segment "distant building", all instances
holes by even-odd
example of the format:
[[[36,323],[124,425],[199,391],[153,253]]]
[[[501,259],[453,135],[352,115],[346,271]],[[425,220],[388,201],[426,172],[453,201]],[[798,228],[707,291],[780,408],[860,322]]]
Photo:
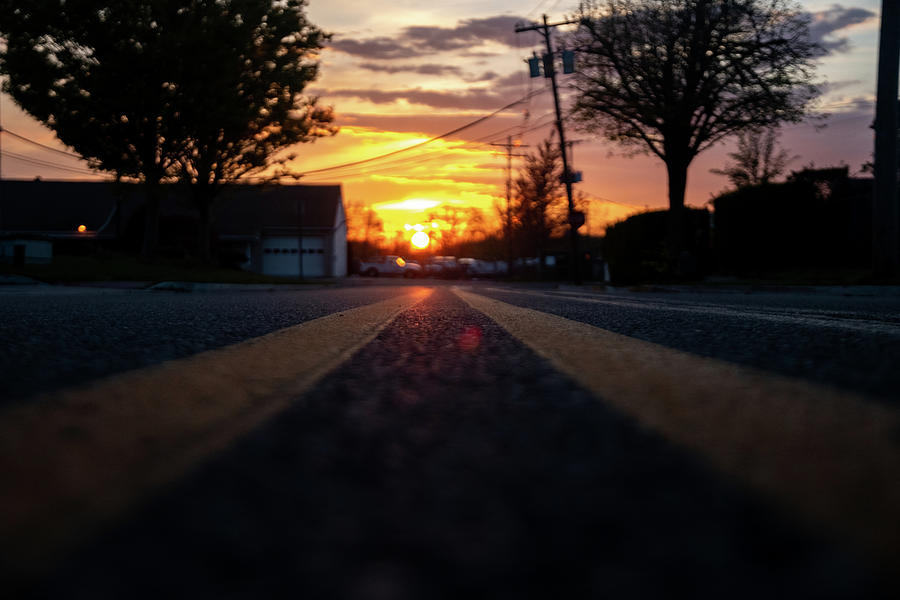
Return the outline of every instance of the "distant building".
[[[52,260],[52,241],[39,235],[22,234],[18,235],[0,235],[0,264],[11,264],[17,266],[23,266],[27,264],[49,264]]]
[[[297,277],[338,277],[347,274],[346,221],[340,185],[235,185],[224,189],[217,200],[213,214],[213,238],[220,256],[233,256],[232,263],[245,269],[269,275]],[[142,208],[144,197],[141,185],[104,182],[0,181],[0,237],[9,238],[26,236],[68,244],[83,240],[124,244],[131,242],[143,231]],[[189,250],[196,231],[197,215],[191,206],[186,187],[171,185],[161,207],[161,245],[166,249]]]

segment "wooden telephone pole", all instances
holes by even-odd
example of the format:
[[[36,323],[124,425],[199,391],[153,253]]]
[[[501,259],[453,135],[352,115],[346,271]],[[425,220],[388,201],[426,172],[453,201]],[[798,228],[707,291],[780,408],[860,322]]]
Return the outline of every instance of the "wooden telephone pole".
[[[579,23],[578,19],[549,24],[547,15],[543,15],[543,23],[529,26],[519,26],[515,28],[516,33],[528,31],[536,31],[543,36],[546,47],[546,54],[544,58],[544,76],[550,78],[555,108],[557,130],[563,167],[563,180],[566,188],[569,216],[570,244],[570,260],[569,265],[573,284],[581,285],[581,275],[580,270],[581,261],[577,228],[583,224],[583,215],[580,223],[576,220],[578,214],[575,210],[573,195],[574,172],[570,169],[568,161],[564,127],[559,99],[553,48],[551,38],[551,29],[559,26]]]
[[[898,184],[897,180],[898,162],[898,71],[900,67],[900,4],[895,0],[883,0],[882,7],[879,47],[875,128],[875,190],[873,208],[873,271],[879,276],[896,276],[900,271],[900,213],[898,209]]]
[[[529,147],[518,144],[514,144],[511,136],[508,136],[506,144],[501,144],[493,143],[489,145],[505,148],[507,156],[506,199],[506,217],[505,230],[507,246],[507,275],[511,277],[513,268],[513,251],[512,228],[511,188],[512,160],[513,156],[524,156],[519,154],[514,155],[512,152],[513,148],[518,148]]]

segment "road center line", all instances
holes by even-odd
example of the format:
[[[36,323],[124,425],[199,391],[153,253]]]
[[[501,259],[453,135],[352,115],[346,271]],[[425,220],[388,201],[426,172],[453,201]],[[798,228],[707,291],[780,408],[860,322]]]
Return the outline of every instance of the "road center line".
[[[676,312],[708,316],[712,315],[772,322],[783,325],[794,325],[896,336],[900,336],[900,324],[892,321],[883,321],[855,318],[839,313],[778,308],[763,310],[753,307],[734,307],[705,304],[687,304],[682,302],[643,300],[632,300],[620,298],[604,298],[590,297],[578,292],[547,292],[531,290],[518,290],[495,288],[488,288],[492,291],[557,299],[561,296],[574,301],[635,309]]]
[[[900,566],[900,412],[836,389],[682,352],[546,313],[519,307],[456,288],[455,293],[593,393],[675,442],[699,452],[716,467],[793,509],[810,523],[846,537],[891,569]]]
[[[432,293],[428,288],[410,288],[398,297],[323,317],[224,348],[106,378],[83,387],[35,397],[30,403],[0,412],[0,564],[20,571],[40,570],[58,554],[105,521],[115,517],[146,494],[180,476],[284,408],[368,342],[401,313]]]

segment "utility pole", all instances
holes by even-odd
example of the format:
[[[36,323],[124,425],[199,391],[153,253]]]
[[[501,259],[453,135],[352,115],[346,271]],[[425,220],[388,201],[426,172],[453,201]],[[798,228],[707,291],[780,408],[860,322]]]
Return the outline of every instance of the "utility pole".
[[[559,137],[560,150],[563,166],[563,178],[566,189],[568,205],[570,233],[570,271],[572,275],[572,280],[575,285],[581,285],[580,260],[580,254],[577,230],[584,222],[577,222],[573,196],[574,173],[569,168],[564,128],[558,93],[558,89],[551,36],[551,29],[560,26],[579,23],[578,19],[549,24],[547,14],[543,14],[543,24],[534,24],[530,26],[517,26],[514,32],[536,31],[543,36],[546,47],[546,54],[544,58],[544,76],[550,78],[555,108],[557,133]]]
[[[875,125],[875,157],[874,161],[875,185],[873,208],[873,269],[876,275],[897,275],[900,270],[900,212],[898,208],[898,187],[897,183],[898,157],[898,72],[900,68],[900,4],[895,0],[883,0],[882,5],[879,47]]]
[[[508,276],[512,276],[513,258],[512,223],[511,194],[511,184],[512,162],[513,156],[524,156],[520,154],[513,155],[512,148],[527,147],[520,144],[513,144],[512,140],[512,136],[508,136],[506,144],[501,144],[493,143],[489,145],[502,147],[506,149],[507,159],[506,200],[506,230],[507,252],[507,272]]]

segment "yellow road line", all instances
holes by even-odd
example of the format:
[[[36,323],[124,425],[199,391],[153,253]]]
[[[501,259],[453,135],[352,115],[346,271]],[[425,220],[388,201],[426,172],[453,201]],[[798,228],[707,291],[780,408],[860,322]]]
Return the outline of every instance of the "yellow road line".
[[[372,339],[401,312],[428,296],[432,290],[412,287],[398,297],[313,320],[242,343],[104,379],[87,386],[40,397],[0,415],[0,564],[25,570],[40,569],[59,552],[161,485],[174,481],[192,467],[277,413]]]
[[[482,312],[590,391],[673,441],[699,452],[719,469],[791,507],[810,522],[847,537],[891,569],[900,565],[900,412],[832,388],[682,352],[539,311],[522,308],[459,289],[453,291],[472,307]]]

